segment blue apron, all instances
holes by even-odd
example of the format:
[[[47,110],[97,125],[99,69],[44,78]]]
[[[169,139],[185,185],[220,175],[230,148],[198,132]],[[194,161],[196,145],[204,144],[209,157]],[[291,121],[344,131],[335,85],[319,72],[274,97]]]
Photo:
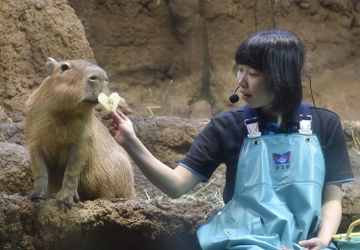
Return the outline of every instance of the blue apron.
[[[243,143],[239,157],[237,169],[234,193],[232,199],[205,224],[200,227],[197,231],[198,240],[203,250],[244,249],[252,249],[279,250],[282,246],[296,250],[304,249],[297,244],[299,241],[315,237],[322,220],[321,215],[322,195],[325,173],[325,167],[323,155],[317,136],[312,134],[308,127],[301,127],[300,133],[267,135],[261,136],[259,131],[250,131],[257,126],[252,125],[248,126],[249,135]],[[305,121],[305,126],[309,126],[309,122]]]

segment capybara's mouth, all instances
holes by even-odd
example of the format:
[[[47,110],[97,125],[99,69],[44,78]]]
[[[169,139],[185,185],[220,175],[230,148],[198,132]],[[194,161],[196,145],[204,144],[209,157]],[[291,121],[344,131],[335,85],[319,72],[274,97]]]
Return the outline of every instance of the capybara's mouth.
[[[99,104],[99,103],[98,99],[93,100],[89,99],[85,99],[84,102],[88,104],[95,105]]]

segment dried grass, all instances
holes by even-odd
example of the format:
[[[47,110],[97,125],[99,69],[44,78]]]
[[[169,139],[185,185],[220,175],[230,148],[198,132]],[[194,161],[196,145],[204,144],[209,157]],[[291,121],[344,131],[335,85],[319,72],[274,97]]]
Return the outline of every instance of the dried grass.
[[[209,203],[215,205],[224,205],[223,198],[221,192],[216,192],[208,194],[204,194],[204,192],[215,179],[213,179],[206,185],[197,191],[192,194],[188,195],[184,195],[177,199],[173,199],[168,196],[169,195],[164,194],[157,196],[151,197],[147,191],[145,189],[144,191],[147,197],[148,201],[153,202],[161,202],[182,203]]]
[[[353,130],[352,131],[352,136],[354,143],[355,146],[351,148],[358,154],[359,156],[360,154],[360,139],[359,141],[358,137],[355,136]]]

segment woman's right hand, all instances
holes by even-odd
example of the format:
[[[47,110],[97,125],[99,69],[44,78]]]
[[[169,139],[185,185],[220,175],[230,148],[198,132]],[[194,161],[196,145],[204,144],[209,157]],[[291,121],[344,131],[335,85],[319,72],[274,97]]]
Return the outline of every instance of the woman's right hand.
[[[111,118],[110,122],[109,131],[114,138],[116,142],[122,145],[133,137],[136,137],[131,120],[127,117],[121,111],[117,110],[110,110],[110,118]]]

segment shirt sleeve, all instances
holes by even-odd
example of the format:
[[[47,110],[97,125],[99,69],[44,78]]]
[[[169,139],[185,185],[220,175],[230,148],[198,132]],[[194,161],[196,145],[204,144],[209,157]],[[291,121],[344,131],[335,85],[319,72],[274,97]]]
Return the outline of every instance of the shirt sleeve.
[[[204,182],[208,181],[212,174],[221,163],[222,161],[221,149],[222,147],[219,132],[216,128],[213,118],[204,128],[197,137],[183,160],[179,164],[185,167],[194,173],[201,177]]]
[[[348,149],[344,132],[340,119],[336,114],[330,111],[326,111],[330,113],[321,121],[323,123],[322,130],[324,131],[320,131],[320,136],[322,136],[325,143],[323,146],[323,150],[325,161],[326,167],[325,184],[338,183],[343,183],[353,181],[354,179],[353,171],[352,171]]]

